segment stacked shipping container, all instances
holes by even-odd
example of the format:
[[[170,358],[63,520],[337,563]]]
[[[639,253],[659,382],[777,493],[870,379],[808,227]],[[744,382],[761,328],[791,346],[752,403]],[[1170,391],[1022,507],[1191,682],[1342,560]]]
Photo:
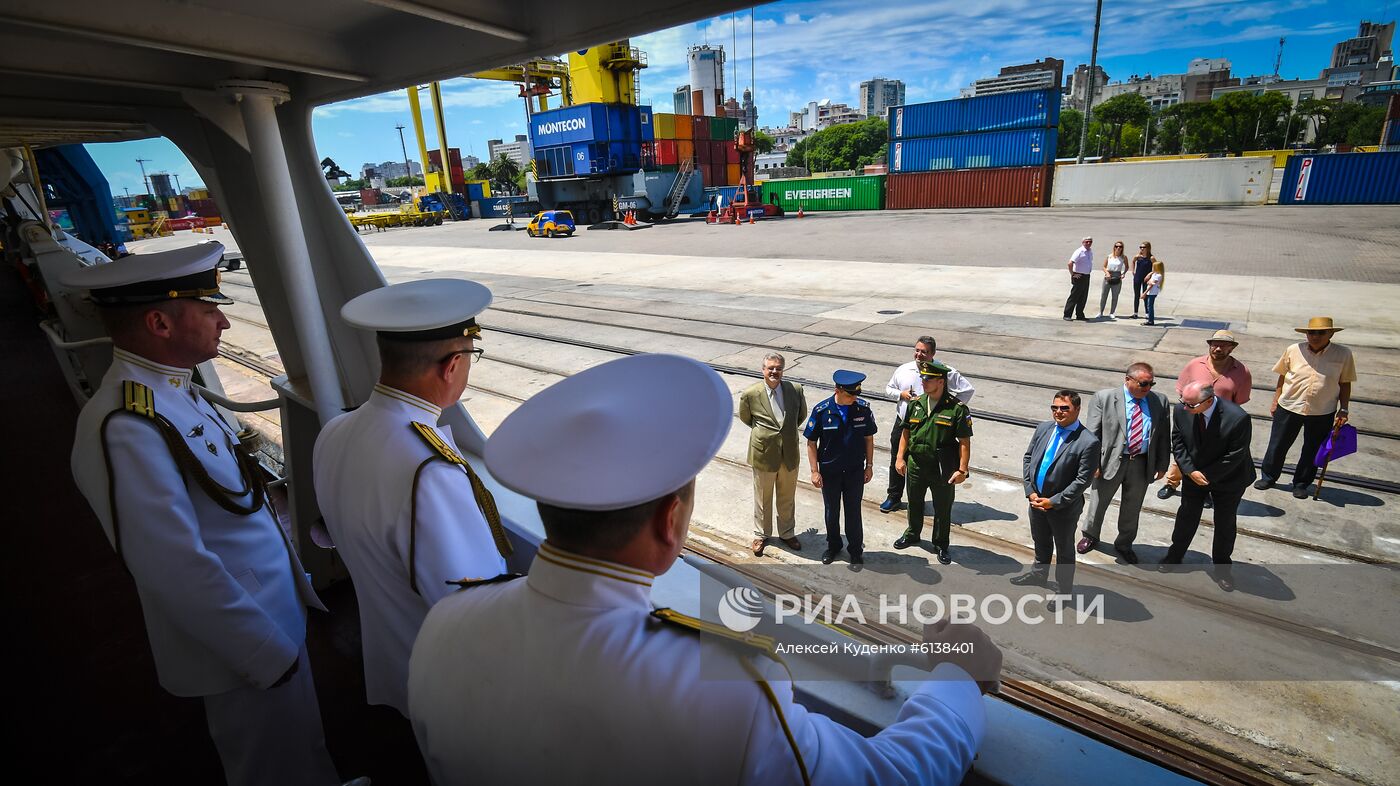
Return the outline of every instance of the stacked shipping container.
[[[1046,206],[1050,197],[1060,109],[1059,89],[1044,89],[895,107],[889,109],[888,208],[897,209],[948,207],[1007,207]]]
[[[531,119],[531,139],[534,150],[537,177],[541,179],[582,176],[623,174],[641,169],[642,146],[654,138],[654,116],[648,107],[639,107],[627,104],[598,104],[594,103],[568,107],[535,114]]]
[[[886,175],[871,176],[837,177],[823,177],[767,181],[762,184],[762,200],[767,203],[780,205],[785,211],[795,213],[800,209],[805,212],[818,211],[880,210],[885,207]]]
[[[1278,200],[1280,204],[1400,204],[1400,151],[1392,152],[1297,155],[1291,157],[1285,170]]]
[[[739,178],[739,159],[736,140],[738,125],[737,119],[656,113],[654,117],[655,139],[651,147],[643,153],[643,167],[648,170],[675,171],[682,161],[691,161],[702,178],[705,186],[735,185]]]

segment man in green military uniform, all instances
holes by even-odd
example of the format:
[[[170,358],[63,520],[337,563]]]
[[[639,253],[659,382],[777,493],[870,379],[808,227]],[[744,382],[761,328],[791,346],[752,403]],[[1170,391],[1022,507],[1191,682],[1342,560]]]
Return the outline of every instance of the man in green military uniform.
[[[946,379],[950,369],[939,361],[923,361],[919,367],[924,394],[909,403],[897,454],[896,470],[906,478],[908,497],[908,526],[904,534],[893,544],[896,549],[907,548],[919,542],[923,526],[925,494],[932,494],[934,508],[933,547],[940,564],[949,564],[949,533],[956,486],[968,478],[972,431],[971,417],[968,407],[947,391]]]

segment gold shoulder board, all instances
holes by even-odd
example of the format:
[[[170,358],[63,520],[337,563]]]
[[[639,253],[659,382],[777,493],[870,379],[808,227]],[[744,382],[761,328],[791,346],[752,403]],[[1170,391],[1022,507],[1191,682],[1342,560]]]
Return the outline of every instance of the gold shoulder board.
[[[418,422],[412,422],[412,426],[418,434],[433,450],[451,463],[465,466],[468,462],[449,446],[431,426]]]
[[[770,657],[774,655],[776,643],[773,637],[748,632],[740,633],[721,625],[685,615],[668,608],[654,609],[651,616],[667,624],[722,638],[757,649]]]
[[[134,381],[127,380],[122,382],[122,386],[124,401],[124,410],[149,419],[154,419],[156,415],[153,393],[149,387]]]

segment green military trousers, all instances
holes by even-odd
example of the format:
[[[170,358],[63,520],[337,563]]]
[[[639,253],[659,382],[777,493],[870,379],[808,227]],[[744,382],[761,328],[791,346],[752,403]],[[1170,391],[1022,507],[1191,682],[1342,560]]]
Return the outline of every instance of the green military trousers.
[[[921,469],[915,456],[909,455],[906,459],[907,508],[908,524],[906,532],[917,538],[921,536],[924,519],[924,505],[926,493],[931,494],[934,508],[934,522],[931,541],[934,546],[945,548],[949,546],[952,507],[954,502],[956,487],[948,483],[946,477],[939,477],[935,472],[937,461],[930,461],[931,468]]]

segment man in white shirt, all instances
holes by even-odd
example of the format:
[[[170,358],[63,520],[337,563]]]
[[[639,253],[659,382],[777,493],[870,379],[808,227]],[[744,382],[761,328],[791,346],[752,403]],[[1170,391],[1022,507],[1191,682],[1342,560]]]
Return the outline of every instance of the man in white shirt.
[[[923,386],[919,368],[920,363],[933,359],[936,353],[936,341],[932,336],[924,335],[917,339],[913,352],[914,360],[904,363],[895,370],[885,389],[887,394],[898,398],[896,421],[891,429],[889,479],[886,499],[880,506],[881,513],[888,513],[904,509],[903,496],[905,488],[905,479],[896,469],[897,455],[905,416],[909,402],[923,394]],[[953,368],[949,366],[946,381],[946,390],[964,404],[969,404],[975,393],[975,387]]]
[[[1073,252],[1067,264],[1071,280],[1071,291],[1064,307],[1063,320],[1068,321],[1075,319],[1088,322],[1084,310],[1088,297],[1090,279],[1093,269],[1092,237],[1084,237],[1081,242],[1081,246]]]
[[[474,317],[491,303],[491,292],[479,283],[454,279],[429,279],[382,287],[349,300],[342,309],[342,317],[353,326],[376,331],[381,367],[380,379],[363,405],[329,422],[318,437],[313,459],[316,495],[330,533],[354,583],[359,604],[367,702],[388,706],[407,716],[408,660],[418,629],[432,605],[458,587],[448,582],[466,578],[488,578],[503,573],[509,549],[492,497],[456,447],[450,429],[438,423],[444,409],[456,405],[467,386],[471,365],[484,351],[475,347],[481,333]]]

